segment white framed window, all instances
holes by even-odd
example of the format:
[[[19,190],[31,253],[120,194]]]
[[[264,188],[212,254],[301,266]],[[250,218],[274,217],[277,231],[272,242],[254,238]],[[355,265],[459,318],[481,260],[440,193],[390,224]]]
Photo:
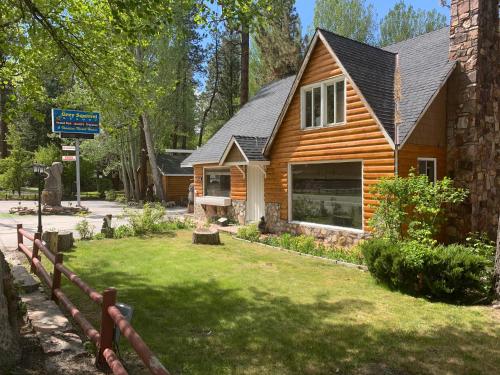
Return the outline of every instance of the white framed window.
[[[306,129],[315,128],[341,124],[345,123],[346,111],[346,86],[344,76],[333,79],[302,87],[301,90],[301,128]]]
[[[230,168],[222,168],[218,167],[212,168],[207,167],[209,168],[204,168],[204,187],[203,191],[205,196],[226,197],[230,197],[231,187],[231,177]]]
[[[427,175],[428,178],[430,182],[435,182],[437,178],[437,162],[436,158],[418,158],[418,171],[420,175]]]
[[[356,230],[363,230],[363,161],[356,160],[354,161],[336,161],[301,163],[289,163],[288,168],[288,209],[289,221],[305,225],[333,227],[339,227]]]

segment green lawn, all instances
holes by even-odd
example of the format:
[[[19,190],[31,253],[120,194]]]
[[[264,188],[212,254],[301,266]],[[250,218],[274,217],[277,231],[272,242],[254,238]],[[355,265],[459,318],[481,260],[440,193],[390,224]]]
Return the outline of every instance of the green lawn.
[[[65,262],[84,279],[99,290],[111,285],[117,288],[120,301],[134,305],[133,325],[173,374],[493,374],[497,374],[500,361],[500,320],[489,307],[463,307],[430,302],[387,290],[375,282],[368,273],[318,260],[274,250],[260,245],[247,243],[223,236],[224,245],[217,247],[192,245],[190,231],[179,231],[175,237],[80,242],[74,252],[65,254]],[[86,314],[98,314],[87,299],[66,284],[65,289]]]

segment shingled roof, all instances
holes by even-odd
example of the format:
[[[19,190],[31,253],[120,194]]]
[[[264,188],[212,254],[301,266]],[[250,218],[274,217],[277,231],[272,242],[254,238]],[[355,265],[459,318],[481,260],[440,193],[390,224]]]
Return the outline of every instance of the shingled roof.
[[[193,168],[189,167],[181,167],[181,164],[187,155],[179,153],[160,153],[156,155],[159,171],[164,175],[182,175],[193,176]]]
[[[395,109],[394,92],[394,80],[396,64],[396,54],[379,48],[344,37],[322,29],[319,30],[332,49],[341,64],[354,83],[359,89],[390,137],[394,140],[394,113]]]
[[[321,34],[371,108],[390,138],[395,141],[395,83],[397,63],[401,84],[399,111],[398,144],[405,141],[455,67],[455,62],[448,59],[449,41],[449,28],[447,27],[383,48],[375,47],[346,38],[319,28],[317,32]],[[269,140],[267,146],[271,143],[279,125],[278,120],[295,81],[295,75],[275,82],[264,87],[202,147],[191,154],[181,165],[186,166],[207,163],[218,163],[232,137],[237,136],[256,137]],[[254,154],[257,149],[251,149]]]
[[[450,61],[448,57],[449,49],[449,26],[444,28],[428,33],[385,47],[384,49],[398,54],[401,83],[401,98],[399,104],[399,111],[401,119],[399,127],[399,142],[403,143],[415,126],[430,102],[449,76],[455,66],[455,61]]]
[[[194,152],[183,161],[182,166],[191,166],[195,164],[212,163],[218,163],[232,137],[236,135],[267,138],[271,133],[273,129],[293,83],[295,76],[290,76],[281,80],[273,82],[265,86],[247,103],[203,146]]]
[[[241,148],[245,155],[249,161],[263,161],[267,160],[263,157],[262,151],[267,141],[268,137],[251,137],[238,135],[234,136],[235,140]]]

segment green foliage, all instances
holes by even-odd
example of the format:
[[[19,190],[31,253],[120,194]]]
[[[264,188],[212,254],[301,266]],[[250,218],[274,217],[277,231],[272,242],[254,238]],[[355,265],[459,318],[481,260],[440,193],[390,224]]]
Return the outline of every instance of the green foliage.
[[[95,240],[102,240],[106,239],[106,235],[104,233],[100,233],[100,232],[93,235],[92,239]]]
[[[105,198],[105,200],[110,201],[115,201],[117,197],[117,194],[115,190],[108,190],[104,192]]]
[[[397,242],[386,239],[378,238],[363,242],[360,247],[370,272],[378,280],[391,287],[415,294],[424,295],[439,299],[448,299],[464,301],[474,297],[487,295],[491,280],[491,262],[483,256],[474,253],[471,248],[457,244],[447,246],[441,245],[433,247],[421,242],[413,241]]]
[[[466,239],[466,245],[470,248],[473,253],[484,257],[488,259],[494,260],[496,249],[496,245],[494,241],[490,240],[487,233],[479,233],[471,233]]]
[[[116,239],[120,239],[128,237],[132,237],[134,236],[134,232],[133,228],[129,225],[121,225],[115,228],[114,229],[114,238]]]
[[[370,4],[368,5],[365,0],[317,0],[315,4],[313,23],[314,27],[320,27],[338,34],[361,42],[370,43],[375,43],[376,25],[376,16],[374,7]]]
[[[253,224],[250,225],[238,228],[237,236],[240,238],[253,242],[258,242],[260,237],[260,232],[258,229],[257,225]]]
[[[410,173],[408,177],[397,177],[383,179],[374,186],[373,193],[377,195],[379,203],[375,208],[375,212],[370,221],[370,225],[378,236],[395,241],[397,240],[410,239],[426,243],[430,245],[436,243],[433,239],[438,232],[445,218],[446,209],[453,205],[463,202],[468,193],[465,189],[453,187],[453,180],[446,177],[433,183],[429,181],[427,176]]]
[[[142,210],[126,210],[129,223],[135,235],[140,236],[156,233],[163,233],[171,229],[165,225],[165,218],[166,210],[160,203],[146,203]]]
[[[31,167],[32,161],[32,157],[31,153],[25,150],[22,145],[22,135],[14,129],[11,129],[7,137],[7,142],[10,147],[10,156],[0,160],[0,186],[2,189],[14,191],[21,195],[21,188],[26,185],[29,178],[33,176],[33,172]]]
[[[81,241],[82,240],[90,240],[92,239],[94,235],[94,231],[95,227],[86,219],[81,220],[78,224],[77,222],[76,229],[79,233]]]
[[[402,0],[401,0],[385,15],[380,24],[380,45],[385,46],[405,40],[413,37],[445,27],[447,24],[446,16],[439,13],[435,8],[429,11],[421,9],[414,9],[412,5],[408,5]]]
[[[51,143],[46,146],[39,146],[37,150],[35,151],[34,156],[34,161],[47,166],[51,166],[53,162],[60,161],[61,159],[61,148],[52,143]]]

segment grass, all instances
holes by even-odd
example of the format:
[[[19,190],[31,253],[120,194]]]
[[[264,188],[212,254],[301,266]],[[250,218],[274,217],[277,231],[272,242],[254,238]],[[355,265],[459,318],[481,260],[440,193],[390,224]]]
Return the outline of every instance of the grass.
[[[134,305],[133,325],[173,374],[497,374],[500,361],[500,327],[498,318],[489,307],[464,307],[430,302],[387,290],[378,284],[365,272],[240,241],[223,235],[224,246],[192,245],[190,231],[178,231],[177,236],[79,242],[75,251],[65,254],[65,263],[99,291],[111,285],[118,288],[119,301]],[[63,287],[77,305],[97,323],[99,313],[87,299],[66,282]]]

